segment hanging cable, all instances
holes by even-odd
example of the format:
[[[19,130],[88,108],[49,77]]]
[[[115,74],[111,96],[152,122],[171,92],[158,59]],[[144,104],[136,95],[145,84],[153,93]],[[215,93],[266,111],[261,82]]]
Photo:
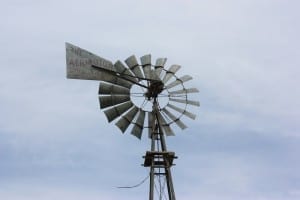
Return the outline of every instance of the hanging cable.
[[[123,186],[117,187],[115,188],[124,189],[128,189],[138,187],[144,183],[149,177],[151,175],[149,175],[145,178],[139,183],[135,185],[131,186]]]

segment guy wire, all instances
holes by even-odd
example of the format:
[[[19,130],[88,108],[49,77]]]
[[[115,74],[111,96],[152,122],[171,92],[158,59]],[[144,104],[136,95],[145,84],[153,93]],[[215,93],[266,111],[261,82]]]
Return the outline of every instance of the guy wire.
[[[124,189],[128,189],[138,187],[144,183],[149,177],[151,175],[149,175],[145,178],[139,183],[135,185],[131,186],[123,186],[117,187],[115,188]]]

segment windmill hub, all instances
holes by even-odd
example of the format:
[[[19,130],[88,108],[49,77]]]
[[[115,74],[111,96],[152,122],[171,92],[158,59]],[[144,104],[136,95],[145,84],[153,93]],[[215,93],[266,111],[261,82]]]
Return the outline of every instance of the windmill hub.
[[[158,95],[159,94],[164,90],[164,85],[162,81],[155,81],[151,82],[147,92],[146,91],[145,95],[148,99],[149,100],[153,98],[156,98]]]

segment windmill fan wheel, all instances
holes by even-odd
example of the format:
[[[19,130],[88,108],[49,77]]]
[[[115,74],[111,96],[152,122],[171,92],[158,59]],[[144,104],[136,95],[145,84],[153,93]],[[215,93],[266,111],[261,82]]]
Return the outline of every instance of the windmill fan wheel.
[[[117,83],[112,83],[100,82],[99,91],[99,97],[100,107],[104,112],[109,122],[115,121],[115,124],[124,134],[130,125],[132,125],[131,134],[140,139],[144,128],[149,129],[153,121],[152,110],[152,105],[154,101],[157,101],[159,108],[159,119],[166,135],[175,135],[170,126],[175,124],[182,129],[188,127],[182,122],[181,117],[184,116],[195,120],[195,115],[187,110],[187,106],[200,106],[200,102],[187,99],[189,93],[195,93],[200,92],[195,88],[185,88],[183,84],[193,78],[187,74],[181,77],[176,76],[176,72],[182,67],[179,65],[171,65],[167,70],[164,68],[167,58],[158,58],[153,66],[151,63],[151,55],[145,55],[140,58],[141,64],[139,64],[134,54],[125,60],[126,66],[121,61],[117,61],[114,65],[115,70],[121,75],[125,75],[128,77],[128,81],[132,80],[131,84],[126,85]]]

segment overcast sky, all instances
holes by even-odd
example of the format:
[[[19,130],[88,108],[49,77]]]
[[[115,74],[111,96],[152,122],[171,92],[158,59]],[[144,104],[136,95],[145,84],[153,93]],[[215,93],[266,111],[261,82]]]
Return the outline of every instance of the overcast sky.
[[[145,137],[140,141],[129,134],[123,135],[113,123],[109,124],[99,106],[97,97],[98,81],[66,80],[65,63],[65,41],[79,46],[112,61],[123,60],[133,54],[140,56],[151,53],[153,58],[168,57],[167,65],[176,64],[183,65],[178,75],[191,74],[194,78],[191,85],[201,91],[196,97],[201,103],[201,107],[193,110],[197,115],[196,120],[182,119],[190,127],[183,131],[176,131],[176,137],[167,137],[168,149],[175,151],[179,157],[173,170],[174,182],[177,199],[196,200],[200,199],[213,200],[300,200],[300,122],[300,82],[299,1],[295,0],[142,0],[88,0],[84,1],[70,0],[39,1],[35,0],[2,0],[0,8],[0,67],[1,71],[0,90],[0,199],[11,200],[100,200],[139,200],[148,198],[148,182],[135,189],[117,189],[116,186],[135,185],[147,176],[148,169],[141,167],[142,156],[149,147],[149,140]]]

